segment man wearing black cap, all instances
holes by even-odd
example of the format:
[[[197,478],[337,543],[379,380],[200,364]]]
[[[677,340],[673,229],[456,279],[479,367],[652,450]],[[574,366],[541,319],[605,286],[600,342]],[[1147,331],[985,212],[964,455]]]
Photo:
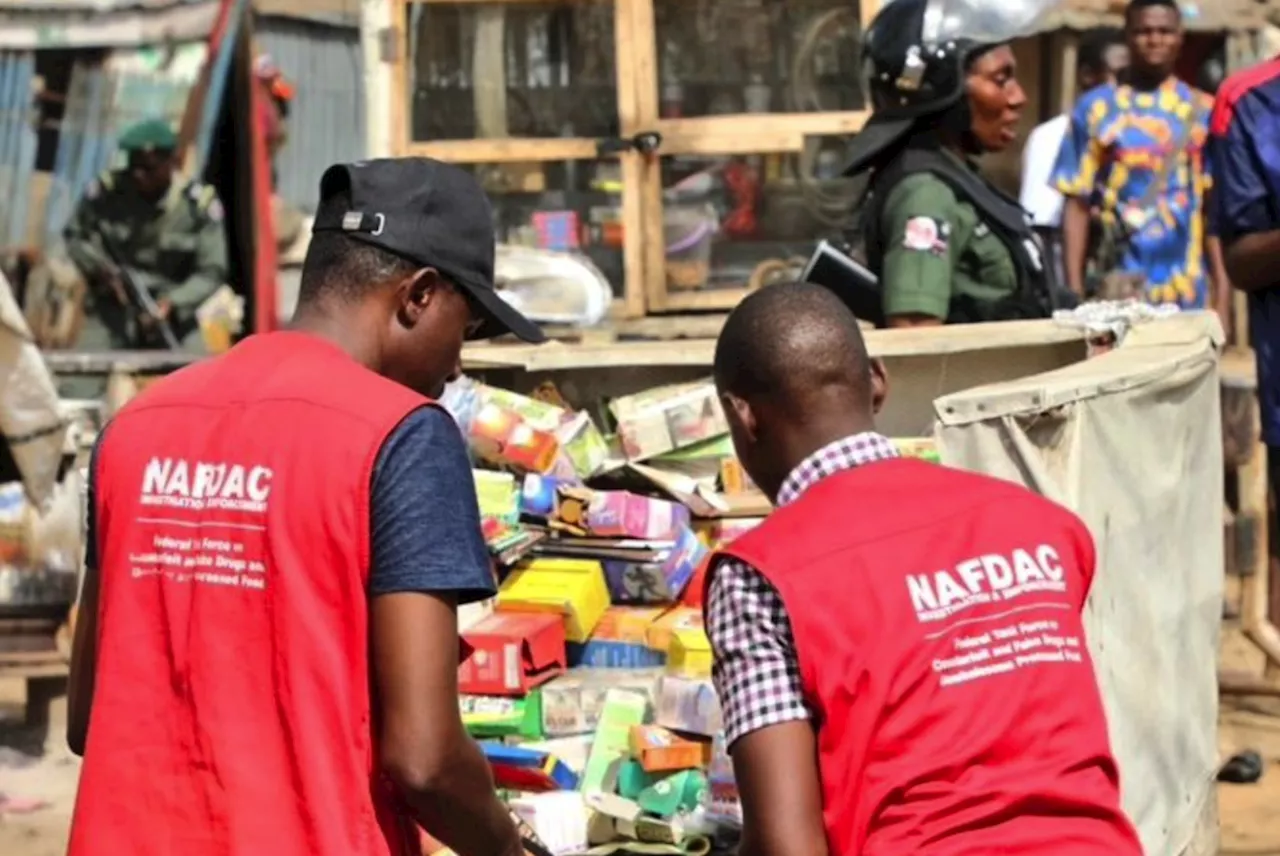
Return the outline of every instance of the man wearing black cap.
[[[417,853],[412,820],[463,856],[520,853],[520,839],[494,792],[488,768],[460,722],[456,673],[461,656],[455,608],[494,592],[464,441],[456,424],[433,400],[458,372],[463,340],[509,333],[541,342],[541,331],[500,299],[493,286],[494,243],[491,210],[478,184],[463,170],[423,158],[338,165],[326,171],[292,330],[251,337],[226,354],[169,376],[132,401],[104,431],[91,466],[91,522],[86,577],[74,652],[69,742],[85,758],[69,853],[308,856]]]

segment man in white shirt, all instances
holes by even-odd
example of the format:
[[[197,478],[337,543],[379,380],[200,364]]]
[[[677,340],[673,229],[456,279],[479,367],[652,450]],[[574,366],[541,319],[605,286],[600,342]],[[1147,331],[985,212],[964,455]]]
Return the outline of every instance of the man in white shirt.
[[[1062,195],[1050,184],[1051,175],[1064,137],[1070,125],[1070,115],[1065,113],[1037,126],[1028,137],[1023,153],[1020,201],[1023,208],[1032,215],[1034,226],[1050,249],[1052,256],[1060,268],[1060,243],[1059,233],[1064,202]],[[1107,82],[1113,82],[1128,66],[1128,50],[1120,30],[1100,29],[1085,34],[1079,47],[1077,68],[1078,89],[1081,94]]]

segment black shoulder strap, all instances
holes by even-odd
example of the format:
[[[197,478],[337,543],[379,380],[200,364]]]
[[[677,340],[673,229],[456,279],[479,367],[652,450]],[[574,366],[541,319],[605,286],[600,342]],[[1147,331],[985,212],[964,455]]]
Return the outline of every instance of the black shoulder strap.
[[[863,230],[867,240],[867,252],[873,270],[881,270],[886,237],[880,234],[880,220],[884,205],[894,186],[908,175],[920,172],[929,172],[948,185],[959,198],[973,205],[980,213],[983,221],[1012,254],[1017,272],[1019,287],[1015,300],[1020,306],[1020,317],[1042,317],[1060,303],[1051,264],[1019,203],[984,180],[975,171],[966,168],[944,153],[932,147],[909,147],[872,179],[864,212]],[[1036,307],[1034,312],[1024,307]]]

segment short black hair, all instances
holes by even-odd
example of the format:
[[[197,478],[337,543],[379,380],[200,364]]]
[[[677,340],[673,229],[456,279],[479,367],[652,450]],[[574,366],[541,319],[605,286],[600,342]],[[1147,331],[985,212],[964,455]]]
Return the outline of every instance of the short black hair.
[[[311,303],[323,297],[330,296],[346,301],[358,301],[369,293],[370,288],[411,274],[423,266],[380,247],[363,242],[340,231],[327,230],[313,233],[302,268],[297,304]],[[350,193],[334,194],[333,205],[350,207]]]
[[[1126,26],[1131,25],[1137,14],[1144,10],[1154,8],[1164,8],[1172,10],[1180,21],[1182,16],[1181,9],[1177,0],[1130,0],[1125,9],[1124,19]]]
[[[1124,35],[1121,30],[1114,28],[1096,28],[1083,34],[1080,41],[1077,57],[1078,70],[1099,73],[1107,72],[1106,53],[1112,46],[1124,45]]]
[[[870,403],[870,362],[858,323],[848,306],[830,289],[801,281],[762,287],[745,298],[730,314],[720,334],[714,355],[714,375],[719,390],[749,400],[766,399],[777,405],[795,408],[809,400],[813,392],[839,387]]]

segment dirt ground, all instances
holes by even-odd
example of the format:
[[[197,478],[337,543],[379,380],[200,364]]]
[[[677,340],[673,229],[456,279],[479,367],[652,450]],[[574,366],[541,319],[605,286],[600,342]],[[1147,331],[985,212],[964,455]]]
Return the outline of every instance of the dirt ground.
[[[31,756],[39,737],[17,726],[25,688],[20,684],[0,682],[0,854],[7,856],[61,856],[65,851],[68,825],[74,801],[78,762],[66,752],[34,760]],[[1228,856],[1280,856],[1280,725],[1280,699],[1226,699],[1222,700],[1219,745],[1224,758],[1243,748],[1257,748],[1269,765],[1261,783],[1245,786],[1219,785],[1223,855]],[[1223,641],[1223,667],[1261,674],[1261,657],[1236,632],[1228,630]],[[42,801],[48,804],[29,813],[6,813],[2,804],[4,798]]]

